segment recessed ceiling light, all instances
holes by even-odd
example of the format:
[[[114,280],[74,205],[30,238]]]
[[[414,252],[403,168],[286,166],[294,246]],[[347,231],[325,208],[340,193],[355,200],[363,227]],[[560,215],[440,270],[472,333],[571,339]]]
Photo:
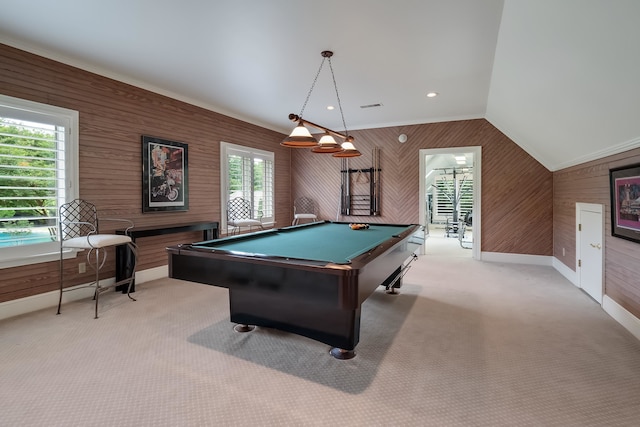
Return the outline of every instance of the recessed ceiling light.
[[[428,92],[426,96],[430,98],[432,98],[438,96],[438,93],[436,92]]]
[[[328,108],[326,109],[330,110],[334,110],[335,108],[334,106],[330,105],[326,107]]]

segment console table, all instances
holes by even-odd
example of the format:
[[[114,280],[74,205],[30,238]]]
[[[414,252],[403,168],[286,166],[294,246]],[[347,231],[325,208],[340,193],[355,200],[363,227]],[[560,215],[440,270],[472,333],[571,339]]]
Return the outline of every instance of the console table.
[[[116,230],[116,234],[130,236],[134,243],[139,238],[169,234],[194,231],[203,231],[203,241],[212,240],[218,238],[219,223],[214,221],[203,221],[199,222],[137,227],[130,228],[129,230],[123,229]],[[116,281],[123,280],[130,277],[133,269],[134,261],[133,254],[127,245],[120,245],[116,247]],[[127,291],[127,285],[116,286],[116,290],[126,294]],[[135,292],[135,281],[132,285],[131,292]]]

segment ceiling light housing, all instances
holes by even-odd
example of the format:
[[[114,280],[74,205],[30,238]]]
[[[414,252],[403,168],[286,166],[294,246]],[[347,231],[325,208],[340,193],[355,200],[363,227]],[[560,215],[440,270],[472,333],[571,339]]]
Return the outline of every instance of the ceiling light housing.
[[[332,135],[326,132],[321,138],[317,146],[311,149],[312,152],[317,153],[331,153],[331,154],[339,152],[343,150],[342,146],[336,142]]]
[[[307,148],[314,147],[318,146],[318,141],[313,137],[308,129],[304,125],[302,121],[299,121],[297,126],[293,130],[290,135],[281,142],[281,145],[292,148]]]

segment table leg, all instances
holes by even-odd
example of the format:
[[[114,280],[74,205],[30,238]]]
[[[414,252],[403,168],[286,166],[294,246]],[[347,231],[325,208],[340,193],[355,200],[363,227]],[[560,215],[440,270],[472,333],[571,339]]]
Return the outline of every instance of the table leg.
[[[116,282],[126,279],[131,276],[135,261],[133,252],[132,252],[127,244],[116,246]],[[116,290],[126,294],[128,286],[126,283],[115,287]],[[135,292],[135,280],[131,286],[131,292]]]
[[[216,228],[212,228],[204,230],[203,231],[203,239],[206,241],[217,239],[218,239],[218,229]]]
[[[241,333],[253,331],[255,328],[256,327],[252,325],[240,324],[236,324],[233,329],[237,332],[239,332]]]
[[[346,350],[335,347],[329,351],[330,355],[337,359],[342,360],[348,360],[354,358],[356,354],[353,350]]]

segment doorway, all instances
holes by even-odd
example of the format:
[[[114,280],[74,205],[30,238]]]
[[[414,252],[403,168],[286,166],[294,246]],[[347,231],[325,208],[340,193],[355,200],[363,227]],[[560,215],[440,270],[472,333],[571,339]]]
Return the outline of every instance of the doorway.
[[[425,228],[425,244],[422,251],[427,251],[429,247],[429,236],[442,233],[453,240],[463,248],[469,248],[473,259],[481,260],[481,209],[480,204],[481,196],[481,146],[457,147],[419,150],[420,162],[420,177],[419,188],[420,196],[419,205],[420,224]],[[471,214],[472,222],[469,233],[457,228],[460,221],[464,221]]]
[[[579,287],[595,300],[598,304],[602,305],[603,291],[604,240],[603,235],[604,224],[603,207],[601,204],[582,203],[576,203],[576,261]]]

